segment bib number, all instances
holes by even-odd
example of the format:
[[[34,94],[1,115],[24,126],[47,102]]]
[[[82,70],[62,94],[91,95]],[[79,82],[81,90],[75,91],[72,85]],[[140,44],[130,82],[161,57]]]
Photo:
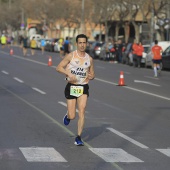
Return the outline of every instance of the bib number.
[[[83,86],[71,86],[70,89],[70,95],[77,97],[81,96],[83,94],[84,88]]]

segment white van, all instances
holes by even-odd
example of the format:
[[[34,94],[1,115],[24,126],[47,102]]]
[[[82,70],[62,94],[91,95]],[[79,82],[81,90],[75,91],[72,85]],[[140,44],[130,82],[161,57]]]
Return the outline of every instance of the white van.
[[[151,49],[150,49],[146,56],[145,61],[145,67],[152,67],[153,65],[152,60],[152,56]],[[170,46],[170,41],[161,41],[159,42],[158,40],[158,45],[162,47],[163,51],[169,46]],[[152,43],[151,48],[154,46],[154,43]]]
[[[30,36],[30,40],[32,40],[33,37],[35,40],[39,40],[43,37],[39,34],[34,34]]]

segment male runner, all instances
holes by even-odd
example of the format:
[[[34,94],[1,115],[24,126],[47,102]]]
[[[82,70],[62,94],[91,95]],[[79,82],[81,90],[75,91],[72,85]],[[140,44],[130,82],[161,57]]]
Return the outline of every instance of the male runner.
[[[78,116],[79,114],[78,125],[78,134],[76,138],[75,139],[75,145],[81,146],[84,145],[81,139],[81,135],[83,130],[84,124],[85,115],[85,111],[88,95],[89,97],[89,86],[88,84],[89,80],[90,80],[94,79],[95,73],[94,75],[94,70],[93,59],[86,53],[85,52],[87,44],[87,39],[86,35],[82,34],[81,34],[76,37],[76,40],[77,50],[74,51],[65,56],[64,58],[59,64],[56,69],[59,72],[65,75],[68,82],[65,88],[65,96],[67,100],[67,107],[68,111],[66,115],[64,116],[63,120],[65,125],[67,126],[70,122],[70,120],[74,119],[76,115],[76,104],[78,107],[78,111],[79,109]]]
[[[152,48],[153,60],[154,73],[154,77],[155,77],[159,76],[157,74],[157,70],[158,68],[158,73],[160,73],[161,72],[160,65],[162,59],[161,52],[163,52],[163,51],[162,47],[158,45],[158,41],[156,40],[155,39],[155,44]]]

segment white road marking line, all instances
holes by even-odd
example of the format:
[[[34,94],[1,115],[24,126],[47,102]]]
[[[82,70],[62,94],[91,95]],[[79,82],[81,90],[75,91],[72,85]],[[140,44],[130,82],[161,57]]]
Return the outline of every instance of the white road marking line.
[[[66,107],[67,107],[67,104],[61,101],[58,102],[58,103]],[[76,109],[77,114],[78,113],[78,109]],[[85,113],[88,113],[88,111],[85,111]]]
[[[137,141],[131,138],[116,130],[112,128],[107,128],[107,129],[121,137],[136,145],[144,149],[147,149],[150,148]]]
[[[135,83],[141,83],[155,86],[160,87],[160,85],[149,82],[146,81],[134,80]]]
[[[70,130],[64,126],[64,125],[60,123],[56,120],[47,114],[47,113],[35,106],[30,103],[16,94],[6,88],[4,88],[4,87],[0,85],[1,89],[2,88],[14,96],[18,99],[22,101],[22,102],[26,104],[37,111],[37,113],[41,114],[42,115],[46,118],[52,122],[56,125],[60,127],[60,128],[64,130],[69,134],[72,136],[73,136],[77,135],[75,134]],[[116,164],[117,163],[112,163],[113,167],[117,170],[124,170]],[[89,148],[91,148],[93,147],[88,144],[89,143],[84,142],[85,146]]]
[[[32,88],[32,89],[42,94],[47,94],[45,92],[37,88],[33,87]]]
[[[159,95],[145,91],[134,88],[127,86],[122,86],[122,88],[124,88],[138,92],[146,94],[152,96],[166,100],[170,101],[170,98]],[[94,79],[105,83],[106,83],[114,85],[118,85],[118,84],[104,80],[97,78]]]
[[[123,150],[119,148],[89,148],[91,151],[103,159],[107,162],[125,162],[129,163],[134,162],[145,162],[135,157],[130,154],[129,154]]]
[[[21,83],[24,83],[24,81],[16,77],[13,77],[13,79]]]
[[[170,149],[155,149],[162,153],[169,157],[170,157]]]
[[[135,91],[146,94],[152,96],[166,100],[170,101],[170,98],[162,96],[152,93],[145,91],[144,91],[130,87],[126,86],[122,86],[123,88],[127,88],[127,89]],[[37,61],[24,58],[14,55],[12,56],[20,59],[21,59],[30,61],[36,63],[47,66],[48,65],[41,62],[37,62]],[[94,79],[105,83],[106,83],[114,85],[119,85],[115,83],[114,83],[104,80],[97,78]],[[7,53],[0,51],[0,53],[2,53],[7,54]],[[56,66],[51,66],[52,68],[56,68]]]
[[[9,73],[3,70],[1,72],[7,75],[9,74]]]
[[[19,148],[28,162],[67,162],[62,155],[53,148],[47,148],[37,147],[25,148],[21,147]]]
[[[58,102],[58,103],[66,107],[67,107],[67,104],[61,101]],[[76,109],[77,114],[78,113],[78,109]]]

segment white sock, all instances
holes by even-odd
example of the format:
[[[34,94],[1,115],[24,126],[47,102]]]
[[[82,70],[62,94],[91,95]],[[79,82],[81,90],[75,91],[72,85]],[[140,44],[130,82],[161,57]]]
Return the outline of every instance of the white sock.
[[[157,75],[157,69],[158,68],[154,67],[154,73],[156,77]]]

